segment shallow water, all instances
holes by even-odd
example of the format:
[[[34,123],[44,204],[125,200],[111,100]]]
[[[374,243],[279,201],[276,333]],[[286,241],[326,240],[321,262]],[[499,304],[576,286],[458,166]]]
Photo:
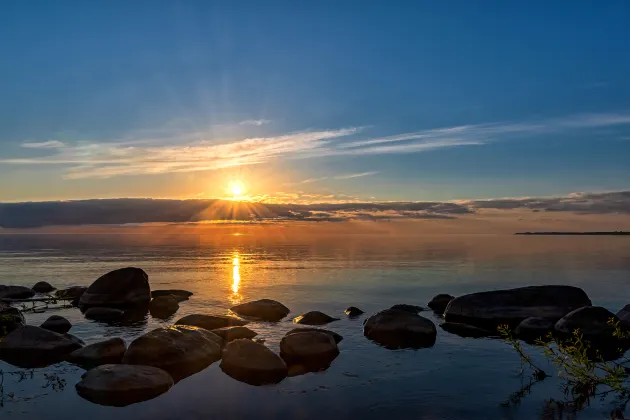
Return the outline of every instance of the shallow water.
[[[4,374],[4,403],[0,416],[14,418],[115,419],[310,418],[511,419],[543,418],[544,399],[563,397],[555,377],[536,385],[518,407],[499,407],[521,384],[519,357],[502,341],[487,339],[464,339],[438,329],[437,343],[430,349],[389,351],[367,340],[362,333],[362,318],[348,319],[342,313],[347,306],[357,306],[369,314],[397,303],[424,305],[437,293],[463,294],[469,292],[536,284],[568,284],[582,287],[595,303],[615,312],[630,301],[630,237],[529,237],[502,235],[452,235],[430,236],[413,233],[318,234],[312,229],[305,233],[289,229],[283,233],[233,228],[184,233],[166,230],[146,232],[141,229],[84,234],[0,234],[0,284],[29,285],[45,279],[55,286],[86,285],[109,270],[132,265],[147,271],[152,288],[181,288],[195,292],[172,319],[164,321],[148,317],[132,326],[118,327],[85,320],[77,309],[62,309],[27,315],[27,322],[37,325],[53,313],[65,316],[74,324],[71,333],[91,343],[105,337],[121,336],[128,342],[147,330],[170,323],[189,313],[226,313],[232,304],[265,297],[278,300],[292,309],[289,318],[277,324],[253,323],[249,326],[275,351],[283,334],[293,327],[291,318],[309,310],[319,310],[342,319],[327,326],[343,336],[340,355],[326,372],[288,378],[276,386],[253,387],[236,381],[221,372],[217,363],[182,381],[165,394],[153,400],[121,408],[99,406],[81,399],[73,389],[83,370],[64,363],[21,376]],[[580,419],[607,418],[611,408],[607,402],[594,404],[576,416]],[[55,390],[43,375],[54,373],[66,381],[66,386]],[[19,370],[0,361],[0,370]],[[441,321],[429,312],[424,313],[437,324]]]

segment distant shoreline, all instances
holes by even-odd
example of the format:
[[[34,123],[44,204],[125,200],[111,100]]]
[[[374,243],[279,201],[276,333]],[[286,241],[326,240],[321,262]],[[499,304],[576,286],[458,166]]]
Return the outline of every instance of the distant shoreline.
[[[572,235],[595,236],[630,236],[630,232],[620,231],[613,231],[607,232],[603,231],[599,232],[597,231],[592,232],[518,232],[514,235]]]

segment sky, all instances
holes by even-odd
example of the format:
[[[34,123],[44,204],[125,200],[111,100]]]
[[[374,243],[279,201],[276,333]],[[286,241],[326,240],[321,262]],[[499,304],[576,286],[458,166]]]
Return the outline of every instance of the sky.
[[[99,198],[170,198],[174,199],[230,197],[229,184],[240,181],[247,198],[271,202],[372,201],[442,201],[516,197],[548,197],[630,190],[630,3],[626,1],[523,2],[485,1],[317,1],[56,1],[0,1],[0,202],[72,200]]]

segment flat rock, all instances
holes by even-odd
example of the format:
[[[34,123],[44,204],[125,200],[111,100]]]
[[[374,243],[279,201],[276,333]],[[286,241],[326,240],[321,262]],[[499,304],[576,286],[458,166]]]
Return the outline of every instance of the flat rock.
[[[530,317],[521,322],[514,331],[514,337],[527,341],[534,341],[538,339],[544,339],[548,334],[554,330],[554,322],[546,318],[534,317]]]
[[[426,309],[420,306],[407,304],[397,304],[393,306],[389,309],[405,311],[416,314],[425,310]]]
[[[106,364],[117,364],[121,362],[126,350],[125,343],[121,338],[113,338],[108,340],[92,344],[89,345],[74,351],[66,356],[66,360],[72,363],[88,368],[90,368]]]
[[[160,318],[164,319],[169,317],[176,313],[179,308],[179,300],[173,296],[169,295],[157,297],[151,300],[149,307],[149,311],[153,317]]]
[[[155,299],[156,298],[166,296],[171,296],[179,301],[189,300],[189,297],[193,295],[193,293],[185,290],[173,289],[166,289],[164,290],[155,290],[151,291],[151,297]]]
[[[350,317],[356,317],[361,315],[365,312],[360,309],[356,307],[352,306],[350,306],[345,310],[345,314]]]
[[[158,328],[134,340],[129,346],[123,358],[123,363],[152,366],[166,370],[177,381],[201,370],[221,358],[221,349],[222,339],[215,334],[204,329],[185,325],[178,325],[166,328]]]
[[[176,325],[187,325],[205,329],[210,331],[225,327],[238,326],[245,326],[248,322],[235,317],[220,315],[213,315],[191,314],[193,315],[188,315],[180,319],[176,322]]]
[[[247,317],[254,318],[266,321],[276,322],[287,316],[290,311],[289,308],[278,302],[270,299],[263,299],[245,303],[232,307],[231,311],[239,315]]]
[[[455,297],[448,294],[438,294],[432,298],[432,300],[428,303],[428,307],[434,311],[434,312],[439,314],[443,314],[450,301]]]
[[[223,354],[220,367],[226,374],[239,381],[254,385],[258,385],[279,383],[287,376],[288,370],[287,366],[281,358],[262,344],[246,339],[237,339],[227,344],[223,350]]]
[[[43,328],[60,334],[64,334],[68,332],[72,328],[72,324],[65,318],[61,316],[57,315],[51,315],[45,322],[41,324],[41,328]]]
[[[87,310],[84,314],[85,318],[93,320],[102,321],[110,321],[114,320],[119,319],[124,315],[124,311],[115,308],[97,307],[92,307]]]
[[[68,338],[63,335],[35,326],[26,325],[16,329],[10,333],[0,341],[0,357],[7,362],[20,367],[28,368],[41,367],[60,361],[69,353],[81,347],[81,345]]]
[[[434,323],[428,319],[424,318],[415,313],[393,309],[388,309],[377,313],[366,320],[364,327],[364,335],[368,338],[390,349],[403,348],[417,348],[430,347],[434,345],[436,339],[437,331]]]
[[[242,326],[231,326],[229,327],[225,327],[212,330],[211,332],[217,335],[222,338],[224,343],[227,343],[237,339],[252,339],[259,334],[246,327]]]
[[[319,311],[311,311],[295,318],[293,322],[297,324],[310,325],[323,325],[335,321],[339,320],[339,318],[334,318],[326,314]]]
[[[443,330],[448,332],[462,337],[471,338],[494,337],[498,337],[498,331],[491,331],[480,328],[466,324],[450,322],[446,322],[439,325]]]
[[[12,286],[0,285],[0,299],[4,298],[11,299],[27,299],[32,297],[36,294],[32,289],[22,286]]]
[[[100,277],[92,283],[79,300],[80,307],[113,307],[130,308],[148,305],[151,299],[151,294],[148,279],[148,275],[141,269],[132,267],[128,267],[112,271]]]
[[[343,338],[340,334],[339,334],[333,331],[327,330],[328,329],[316,328],[306,327],[302,327],[300,328],[296,328],[291,330],[284,335],[296,334],[295,333],[314,331],[324,333],[330,335],[334,340],[337,344],[344,339]]]
[[[35,284],[32,288],[32,290],[36,293],[49,293],[56,289],[49,283],[45,281],[40,281]]]
[[[312,331],[298,332],[291,334],[285,335],[280,342],[280,355],[285,362],[289,365],[296,364],[308,366],[316,366],[317,370],[328,367],[333,360],[338,356],[339,350],[335,341],[331,335],[323,332],[310,330]]]
[[[571,286],[553,286],[533,286],[468,294],[453,299],[448,305],[444,314],[446,321],[463,323],[476,326],[490,330],[495,330],[499,325],[507,324],[513,328],[525,319],[531,317],[541,317],[556,321],[573,310],[585,306],[591,306],[591,301],[582,289]]]
[[[91,402],[102,405],[121,407],[155,398],[169,390],[174,384],[173,378],[165,371],[156,367],[131,365],[111,364],[106,364],[90,370],[83,374],[80,381],[76,385],[76,389],[79,395]]]
[[[0,338],[6,333],[8,333],[26,324],[25,319],[22,313],[18,309],[5,304],[0,301]]]

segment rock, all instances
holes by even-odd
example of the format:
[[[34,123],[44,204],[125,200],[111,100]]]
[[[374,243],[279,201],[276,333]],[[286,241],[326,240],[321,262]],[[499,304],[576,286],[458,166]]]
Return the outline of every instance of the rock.
[[[444,314],[446,321],[464,323],[495,331],[500,324],[507,324],[513,328],[526,318],[533,317],[541,317],[556,321],[573,310],[583,306],[591,306],[591,301],[582,289],[571,286],[531,286],[512,289],[491,291],[469,294],[455,298],[448,305]]]
[[[361,315],[365,312],[360,309],[356,307],[352,306],[350,306],[345,310],[345,314],[350,317],[356,317]]]
[[[173,296],[168,295],[166,296],[160,296],[151,300],[149,307],[149,310],[152,316],[158,318],[167,318],[171,316],[176,313],[179,308],[179,301]]]
[[[376,314],[367,319],[364,325],[364,335],[368,338],[390,349],[403,348],[417,348],[430,347],[434,345],[436,339],[437,331],[433,322],[415,313],[393,309],[387,309]]]
[[[219,315],[213,315],[191,314],[193,315],[188,315],[180,319],[176,322],[176,325],[187,325],[205,329],[210,331],[225,327],[238,326],[245,326],[248,322],[234,317]]]
[[[27,368],[42,367],[62,360],[65,355],[81,347],[79,344],[62,335],[39,327],[26,325],[16,329],[7,335],[0,343],[0,357],[7,362],[20,367]]]
[[[114,320],[119,319],[124,315],[124,311],[115,308],[99,307],[92,307],[87,310],[84,314],[85,318],[93,320],[102,321],[110,321]]]
[[[41,323],[41,328],[43,328],[60,334],[64,334],[68,332],[72,328],[72,324],[65,318],[61,316],[55,315],[51,315],[42,325]]]
[[[185,290],[171,289],[166,290],[155,290],[151,292],[151,297],[155,299],[156,298],[166,296],[171,296],[179,301],[189,300],[189,297],[193,295],[193,293]]]
[[[102,276],[92,283],[81,297],[79,303],[83,307],[114,307],[129,308],[148,305],[151,299],[151,294],[147,274],[141,269],[132,267],[128,267],[112,271]]]
[[[78,306],[80,299],[83,294],[87,289],[87,287],[81,286],[73,286],[66,289],[58,290],[55,292],[55,296],[61,299],[70,299],[73,306]]]
[[[10,306],[0,302],[0,337],[1,337],[10,332],[21,326],[25,325],[25,319],[21,312],[16,308]]]
[[[530,317],[521,322],[514,331],[514,335],[515,337],[523,340],[532,342],[538,339],[544,339],[548,334],[554,330],[554,322],[546,318],[534,317]]]
[[[49,283],[44,281],[40,281],[35,284],[32,288],[32,290],[36,293],[49,293],[56,289]]]
[[[211,331],[223,339],[224,343],[227,343],[237,339],[251,339],[258,335],[257,333],[246,327],[242,326],[229,326],[231,327],[226,327],[215,329]]]
[[[288,335],[296,333],[313,331],[320,332],[330,335],[334,340],[337,344],[344,339],[343,338],[340,334],[326,329],[316,328],[302,327],[300,328],[296,328],[291,330],[284,335]]]
[[[83,374],[80,381],[76,385],[76,389],[79,395],[89,401],[101,405],[121,407],[147,400],[157,397],[170,389],[174,383],[173,379],[168,373],[161,369],[149,366],[139,366],[115,364],[106,364],[90,370]]]
[[[81,347],[85,345],[85,342],[81,339],[69,333],[66,333],[62,335],[80,346]]]
[[[426,310],[423,307],[414,305],[404,304],[397,304],[393,306],[389,309],[405,311],[412,313],[417,314],[420,312]]]
[[[27,299],[33,297],[35,293],[32,289],[22,286],[10,286],[0,285],[0,299],[4,298],[11,299]]]
[[[455,297],[448,294],[438,294],[428,303],[428,307],[438,314],[443,314],[450,301]]]
[[[262,344],[246,339],[237,339],[227,344],[223,350],[223,354],[220,367],[226,374],[239,381],[254,385],[273,384],[281,382],[287,375],[288,369],[284,361],[277,355]]]
[[[266,321],[276,322],[287,316],[290,311],[287,307],[276,301],[268,299],[259,300],[245,303],[232,307],[231,311],[239,315],[258,319]]]
[[[616,315],[619,319],[622,326],[626,328],[630,327],[630,304],[623,307]]]
[[[126,350],[125,343],[121,338],[114,338],[89,345],[74,351],[66,356],[66,360],[70,362],[87,368],[91,368],[106,364],[117,364],[121,362]]]
[[[310,325],[323,325],[335,321],[339,320],[339,318],[334,318],[330,316],[319,311],[311,311],[295,318],[293,322],[297,324]]]
[[[497,337],[499,334],[495,331],[490,331],[466,324],[450,322],[446,322],[439,325],[442,329],[450,333],[463,337],[472,338],[493,337]]]
[[[306,331],[285,335],[280,342],[280,355],[285,362],[290,366],[297,365],[301,367],[301,373],[318,371],[327,369],[332,361],[338,356],[339,350],[335,341],[330,334],[317,331]]]
[[[557,333],[563,336],[571,336],[575,330],[579,330],[582,335],[587,339],[598,339],[611,338],[615,327],[608,322],[611,321],[616,322],[620,319],[614,314],[603,307],[593,306],[587,306],[575,310],[567,314],[556,323],[554,328]]]
[[[123,358],[123,363],[130,364],[153,366],[166,370],[177,381],[201,370],[221,358],[221,338],[215,334],[202,328],[183,325],[178,325],[166,328],[158,328],[134,340],[129,346]]]

